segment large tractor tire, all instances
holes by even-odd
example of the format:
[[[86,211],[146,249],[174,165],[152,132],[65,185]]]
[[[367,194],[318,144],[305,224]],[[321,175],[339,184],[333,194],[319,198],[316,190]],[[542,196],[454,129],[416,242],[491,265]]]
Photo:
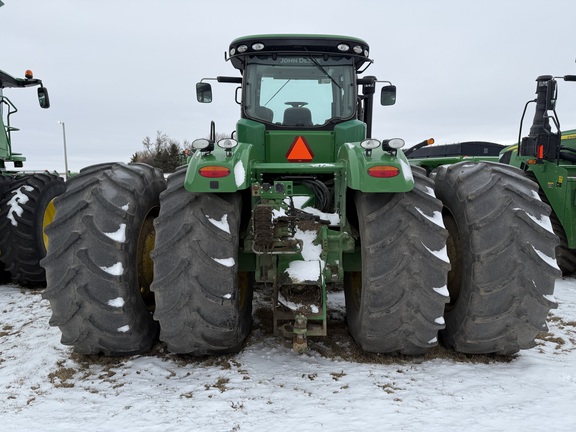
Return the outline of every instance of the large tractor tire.
[[[54,218],[54,207],[52,203],[53,199],[64,192],[66,188],[64,181],[60,176],[44,173],[17,176],[7,186],[0,203],[0,255],[6,271],[10,273],[12,281],[26,287],[44,287],[46,282],[44,269],[40,265],[40,261],[46,254],[47,238],[44,231]]]
[[[61,343],[75,347],[75,351],[82,354],[126,355],[148,351],[157,339],[158,325],[153,319],[154,298],[149,289],[153,276],[153,268],[150,255],[154,245],[153,219],[159,214],[159,195],[165,188],[165,180],[160,170],[144,164],[111,163],[92,166],[83,170],[69,181],[66,193],[55,199],[56,217],[47,230],[49,239],[48,254],[41,264],[46,268],[47,286],[43,296],[50,301],[52,312],[51,325],[59,327],[62,333]]]
[[[161,330],[160,340],[165,342],[169,351],[180,354],[202,355],[238,352],[251,327],[252,296],[252,274],[240,272],[238,258],[242,203],[239,193],[221,194],[193,194],[184,189],[185,170],[179,170],[169,177],[167,190],[161,194],[161,212],[155,222],[156,232],[156,246],[152,254],[155,278],[151,288],[155,295],[156,301],[155,319],[159,321]]]
[[[555,281],[560,275],[556,262],[554,252],[558,240],[552,230],[549,218],[550,208],[538,197],[538,185],[529,179],[518,168],[496,163],[462,163],[440,167],[435,178],[437,196],[444,204],[443,217],[449,233],[448,252],[453,266],[448,279],[450,300],[445,313],[446,327],[440,334],[443,343],[459,352],[470,354],[489,354],[509,355],[534,346],[534,339],[538,333],[547,329],[546,318],[550,309],[556,307],[552,297]]]
[[[361,272],[346,272],[345,277],[345,293],[348,328],[358,345],[365,351],[379,353],[421,355],[437,344],[438,331],[444,328],[443,314],[445,305],[448,300],[447,275],[450,266],[446,252],[447,233],[441,217],[442,204],[434,195],[432,180],[426,177],[424,169],[413,167],[415,186],[411,192],[390,194],[355,192],[355,198],[361,254]]]

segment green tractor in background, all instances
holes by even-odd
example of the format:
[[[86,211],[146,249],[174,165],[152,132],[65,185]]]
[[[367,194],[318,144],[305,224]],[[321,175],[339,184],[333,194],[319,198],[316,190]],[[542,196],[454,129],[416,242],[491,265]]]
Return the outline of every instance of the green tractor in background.
[[[500,161],[521,168],[531,178],[540,185],[539,194],[552,208],[551,218],[553,227],[560,240],[556,253],[558,263],[564,274],[576,274],[576,130],[561,131],[559,120],[555,110],[557,95],[557,80],[548,74],[537,78],[536,99],[527,103],[534,102],[536,106],[533,122],[528,136],[518,140],[519,144],[503,150]],[[576,75],[568,75],[559,78],[565,81],[576,81]],[[526,111],[525,107],[522,117],[523,120]],[[550,119],[554,126],[553,130]]]
[[[53,198],[65,191],[64,180],[57,175],[48,173],[28,173],[8,168],[7,163],[11,163],[14,168],[22,168],[26,159],[22,154],[13,152],[12,133],[19,130],[11,124],[11,116],[18,111],[13,103],[2,93],[5,88],[21,88],[38,86],[38,98],[41,108],[49,108],[50,104],[47,90],[39,79],[34,79],[31,71],[26,71],[24,79],[16,78],[0,70],[0,278],[3,282],[12,281],[26,287],[45,286],[45,272],[38,262],[46,255],[47,238],[43,230],[52,220],[54,216]]]
[[[527,177],[539,184],[538,192],[542,200],[551,206],[552,210],[550,217],[553,229],[561,241],[556,249],[556,256],[559,267],[565,275],[576,273],[576,130],[569,130],[561,132],[559,120],[555,110],[557,95],[557,79],[568,81],[576,81],[576,76],[568,75],[561,77],[553,77],[549,74],[537,77],[536,98],[527,102],[522,115],[518,144],[510,146],[503,146],[493,143],[465,143],[427,147],[415,146],[407,151],[411,163],[425,168],[431,173],[440,166],[465,160],[469,162],[483,160],[503,163],[517,167],[523,171]],[[523,121],[529,103],[536,103],[533,122],[528,135],[521,139]]]
[[[148,351],[159,337],[173,353],[199,355],[231,353],[240,350],[251,327],[254,284],[269,288],[274,333],[291,341],[296,352],[306,350],[308,338],[327,335],[327,293],[334,287],[344,287],[348,330],[365,352],[422,355],[440,342],[460,352],[509,354],[534,346],[534,337],[545,328],[556,276],[554,254],[557,238],[546,224],[550,208],[538,198],[537,186],[514,167],[458,164],[440,169],[433,181],[423,168],[410,166],[398,138],[379,140],[372,137],[373,107],[378,81],[375,76],[360,76],[371,63],[368,43],[355,37],[321,35],[257,35],[233,40],[226,55],[239,76],[220,76],[211,80],[235,85],[240,114],[233,137],[215,141],[215,124],[211,124],[209,139],[197,139],[188,163],[165,180],[162,172],[144,164],[109,163],[86,168],[68,182],[67,192],[55,199],[56,217],[47,231],[50,239],[47,257],[42,261],[49,282],[44,294],[52,308],[51,324],[60,327],[63,342],[83,354],[121,355]],[[197,99],[204,104],[212,101],[212,86],[204,79],[196,85]],[[396,87],[386,81],[379,94],[382,106],[396,102]]]

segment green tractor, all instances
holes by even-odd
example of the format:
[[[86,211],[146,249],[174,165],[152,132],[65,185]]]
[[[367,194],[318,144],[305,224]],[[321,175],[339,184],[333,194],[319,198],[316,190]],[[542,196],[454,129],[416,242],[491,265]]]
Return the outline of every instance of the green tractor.
[[[44,294],[52,306],[51,324],[60,327],[63,342],[83,354],[119,355],[149,351],[159,336],[170,352],[200,356],[238,352],[250,330],[254,284],[269,290],[274,332],[300,352],[307,348],[308,338],[328,335],[327,294],[334,287],[344,287],[348,329],[363,351],[421,356],[440,342],[460,352],[509,354],[534,346],[534,337],[545,328],[546,313],[555,305],[551,296],[558,271],[554,264],[555,235],[541,221],[548,220],[549,207],[538,198],[536,185],[514,168],[476,169],[456,165],[442,170],[433,181],[423,168],[411,167],[402,150],[405,141],[397,138],[379,140],[372,137],[374,95],[379,81],[373,76],[360,76],[371,63],[368,43],[356,37],[323,35],[259,35],[238,38],[232,42],[226,56],[239,75],[204,79],[195,86],[199,103],[213,102],[210,80],[236,85],[236,101],[240,106],[240,117],[231,138],[217,140],[213,121],[208,139],[197,139],[187,164],[164,180],[163,172],[142,164],[107,163],[86,168],[68,182],[67,192],[55,200],[56,218],[47,230],[50,241],[47,257],[43,261],[49,283]],[[394,105],[397,88],[386,80],[379,93],[381,105]]]
[[[56,175],[48,173],[27,173],[15,168],[22,168],[26,159],[22,154],[13,152],[12,133],[19,130],[11,124],[11,116],[18,111],[13,103],[2,93],[5,88],[21,88],[38,86],[38,98],[41,108],[49,108],[50,104],[47,90],[39,79],[34,79],[31,71],[26,71],[24,79],[16,78],[0,70],[0,240],[0,278],[3,282],[12,281],[26,287],[45,286],[45,272],[39,263],[46,253],[47,238],[43,230],[52,220],[54,216],[53,198],[65,191],[64,180]],[[13,169],[8,169],[7,163],[13,164]]]
[[[541,198],[552,207],[551,219],[554,230],[560,240],[556,253],[559,266],[564,274],[576,274],[576,130],[569,130],[561,132],[559,120],[555,108],[557,97],[557,79],[568,81],[576,81],[576,75],[568,75],[556,78],[549,75],[537,77],[536,99],[527,102],[536,104],[533,122],[528,136],[518,140],[519,144],[505,149],[502,153],[500,161],[520,168],[531,178],[540,185],[539,191]],[[526,107],[521,118],[523,119],[526,112]]]
[[[568,81],[576,81],[576,76],[568,75],[561,77],[554,77],[550,75],[544,75],[537,78],[536,98],[527,102],[522,115],[518,140],[518,144],[507,146],[491,143],[474,142],[435,146],[424,148],[420,145],[407,149],[406,154],[412,164],[423,167],[429,172],[434,172],[439,166],[464,161],[486,161],[499,162],[519,168],[531,179],[539,185],[538,193],[543,201],[551,206],[552,211],[550,217],[552,226],[560,241],[556,249],[557,264],[565,275],[576,273],[576,180],[576,130],[568,130],[561,132],[559,120],[555,110],[557,95],[557,79]],[[533,121],[528,136],[521,139],[523,122],[529,103],[536,103]]]

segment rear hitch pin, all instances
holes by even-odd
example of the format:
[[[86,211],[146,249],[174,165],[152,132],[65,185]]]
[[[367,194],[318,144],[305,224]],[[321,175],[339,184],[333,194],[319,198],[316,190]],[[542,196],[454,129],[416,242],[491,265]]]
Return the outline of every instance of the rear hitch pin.
[[[306,351],[308,347],[307,342],[307,320],[306,316],[302,314],[298,314],[295,318],[293,329],[295,335],[293,341],[293,351],[298,353],[302,353]]]

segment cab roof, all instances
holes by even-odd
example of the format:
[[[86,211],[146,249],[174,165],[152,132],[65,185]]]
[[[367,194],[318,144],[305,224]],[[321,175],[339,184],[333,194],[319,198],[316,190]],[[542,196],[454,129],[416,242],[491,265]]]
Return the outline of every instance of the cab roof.
[[[340,55],[354,58],[355,66],[358,71],[366,63],[373,63],[369,56],[369,45],[364,40],[354,37],[338,35],[308,34],[271,34],[267,35],[255,35],[239,37],[231,42],[228,52],[228,58],[236,69],[244,70],[245,58],[256,54],[260,55],[283,54],[287,55],[320,54]]]

